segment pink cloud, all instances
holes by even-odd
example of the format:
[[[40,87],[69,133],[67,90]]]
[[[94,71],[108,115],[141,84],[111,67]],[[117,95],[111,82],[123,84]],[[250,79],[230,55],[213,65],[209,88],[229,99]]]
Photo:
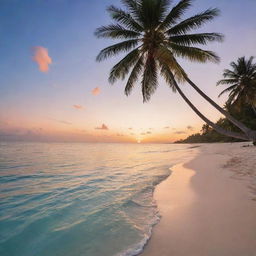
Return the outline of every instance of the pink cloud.
[[[100,127],[96,127],[95,129],[100,130],[108,130],[109,128],[104,124],[103,123]]]
[[[100,94],[101,92],[101,91],[99,87],[97,87],[92,90],[92,94],[96,96]]]
[[[73,108],[80,110],[84,108],[82,105],[75,105],[77,104],[73,105]]]
[[[33,53],[34,53],[33,57],[33,61],[35,61],[38,65],[40,71],[43,72],[47,72],[49,69],[49,64],[53,63],[51,58],[48,54],[48,50],[46,48],[39,46],[35,46],[37,47],[33,47]]]

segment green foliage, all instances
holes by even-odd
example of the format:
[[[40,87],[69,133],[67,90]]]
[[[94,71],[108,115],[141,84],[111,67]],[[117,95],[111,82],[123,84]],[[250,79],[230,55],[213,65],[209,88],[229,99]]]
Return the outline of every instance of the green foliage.
[[[225,136],[218,133],[208,125],[204,124],[202,127],[201,133],[197,133],[190,136],[183,140],[176,141],[175,143],[203,143],[224,142],[237,142],[242,140],[240,140]],[[228,110],[232,115],[234,117],[238,120],[244,123],[249,128],[256,130],[256,117],[254,112],[250,105],[246,104],[242,105],[242,109],[238,111],[236,108],[232,107],[230,107],[230,105]],[[217,124],[221,127],[227,130],[232,131],[239,132],[239,129],[235,126],[228,120],[225,118],[221,118],[215,123]]]
[[[244,103],[251,105],[254,109],[256,106],[256,63],[253,63],[253,57],[250,57],[247,61],[244,57],[240,57],[236,62],[231,62],[230,67],[231,65],[232,70],[226,69],[224,70],[223,75],[224,79],[220,80],[216,85],[228,85],[228,88],[224,89],[220,94],[219,97],[225,93],[229,93],[229,97],[227,102],[227,106],[231,106],[237,109],[237,110],[241,110]]]
[[[118,8],[112,5],[107,8],[107,10],[114,23],[107,26],[102,26],[95,31],[95,35],[99,38],[107,38],[121,40],[125,40],[110,46],[102,50],[97,57],[98,62],[122,53],[129,53],[124,58],[111,69],[109,80],[112,84],[118,79],[124,79],[128,76],[127,83],[125,89],[125,94],[129,95],[134,86],[142,76],[141,83],[143,100],[148,101],[158,86],[158,72],[163,75],[169,86],[175,91],[173,84],[173,78],[181,83],[187,76],[185,72],[179,64],[177,58],[185,58],[189,60],[204,63],[209,61],[218,62],[219,58],[215,53],[199,48],[200,45],[205,45],[210,42],[219,41],[223,39],[223,35],[216,33],[189,33],[192,31],[199,28],[207,22],[219,15],[219,9],[210,9],[183,20],[183,16],[192,4],[193,0],[180,0],[175,6],[171,6],[172,0],[122,0],[125,9]]]
[[[256,108],[255,110],[256,102],[256,64],[253,63],[253,57],[250,57],[247,61],[244,57],[240,57],[236,62],[231,62],[230,66],[232,67],[232,70],[226,69],[224,70],[223,75],[224,79],[220,80],[216,85],[228,85],[229,87],[223,90],[219,96],[229,91],[229,97],[225,105],[225,109],[235,118],[252,130],[256,130]],[[240,140],[225,136],[218,133],[207,124],[204,124],[202,128],[201,133],[194,134],[183,140],[177,141],[177,143],[198,143],[221,142],[227,142],[242,141]],[[235,132],[240,132],[239,128],[233,124],[226,118],[221,118],[215,123],[220,127],[228,131]]]

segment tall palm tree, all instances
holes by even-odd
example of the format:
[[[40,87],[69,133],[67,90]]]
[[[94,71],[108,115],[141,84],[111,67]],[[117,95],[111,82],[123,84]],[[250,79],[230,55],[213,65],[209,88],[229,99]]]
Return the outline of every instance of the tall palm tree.
[[[256,63],[253,63],[253,57],[250,57],[247,61],[245,57],[240,57],[242,58],[238,58],[237,62],[231,62],[230,65],[233,69],[225,69],[223,73],[224,79],[218,81],[217,85],[228,85],[228,88],[224,89],[219,95],[219,97],[225,93],[229,92],[229,96],[227,104],[234,106],[241,110],[242,104],[247,104],[251,106],[256,115]]]
[[[97,57],[97,61],[101,61],[105,59],[116,55],[123,52],[128,52],[128,54],[112,68],[109,77],[110,83],[114,83],[117,79],[124,79],[129,74],[124,93],[128,96],[141,75],[142,75],[141,85],[142,87],[143,101],[148,101],[158,86],[158,72],[162,75],[174,92],[178,91],[181,96],[188,104],[203,120],[217,131],[225,135],[246,140],[256,140],[256,132],[251,130],[234,118],[200,90],[189,78],[184,70],[178,63],[177,58],[179,57],[203,63],[208,61],[219,62],[219,57],[213,52],[196,47],[196,45],[205,45],[209,42],[218,41],[222,41],[223,37],[220,33],[188,33],[189,31],[199,28],[205,23],[215,18],[219,13],[219,9],[209,9],[191,17],[181,21],[181,19],[186,10],[191,6],[192,0],[182,0],[169,11],[171,0],[122,0],[126,10],[124,10],[111,5],[107,9],[115,23],[98,28],[95,33],[98,38],[105,38],[120,39],[121,41],[102,50]],[[240,133],[227,131],[213,123],[200,112],[184,94],[177,83],[187,81],[194,89],[232,122],[244,132]]]

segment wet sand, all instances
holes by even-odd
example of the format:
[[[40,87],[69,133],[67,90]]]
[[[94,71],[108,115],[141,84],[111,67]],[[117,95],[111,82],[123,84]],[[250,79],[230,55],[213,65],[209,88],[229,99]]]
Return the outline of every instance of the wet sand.
[[[158,205],[160,213],[162,217],[159,223],[154,227],[152,236],[141,256],[256,256],[256,203],[255,199],[256,177],[256,147],[242,147],[247,143],[234,143],[232,144],[209,144],[203,145],[198,149],[198,153],[192,161],[174,166],[172,175],[157,187],[154,195]]]

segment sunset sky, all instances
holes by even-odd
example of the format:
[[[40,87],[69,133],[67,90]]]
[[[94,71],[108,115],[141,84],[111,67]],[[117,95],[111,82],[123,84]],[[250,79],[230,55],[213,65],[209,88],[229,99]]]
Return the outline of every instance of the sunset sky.
[[[108,84],[108,74],[111,67],[121,57],[97,63],[95,59],[100,50],[114,41],[95,38],[93,33],[97,27],[111,23],[110,19],[106,11],[106,6],[113,4],[120,6],[120,0],[0,0],[0,68],[1,72],[0,81],[0,141],[17,140],[43,141],[108,142],[172,142],[199,131],[203,123],[183,101],[178,94],[174,94],[167,86],[164,81],[160,79],[159,87],[149,103],[143,103],[139,84],[129,97],[124,96],[124,86],[125,82],[121,81],[112,86]],[[219,32],[225,34],[225,42],[210,44],[205,48],[217,52],[221,59],[221,64],[196,64],[181,60],[180,62],[195,83],[222,106],[227,97],[217,98],[222,88],[216,87],[216,83],[221,77],[223,69],[228,67],[229,63],[239,57],[256,55],[256,0],[195,0],[194,5],[185,17],[202,11],[210,7],[218,7],[221,11],[221,17],[203,27],[203,31],[212,32]],[[182,88],[186,94],[208,117],[215,121],[219,118],[220,114],[204,101],[186,84],[182,84]]]

